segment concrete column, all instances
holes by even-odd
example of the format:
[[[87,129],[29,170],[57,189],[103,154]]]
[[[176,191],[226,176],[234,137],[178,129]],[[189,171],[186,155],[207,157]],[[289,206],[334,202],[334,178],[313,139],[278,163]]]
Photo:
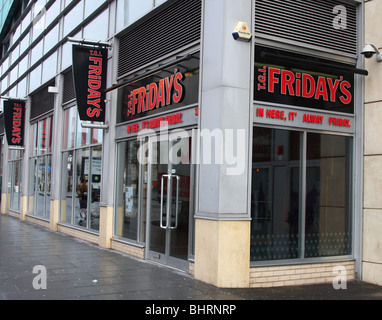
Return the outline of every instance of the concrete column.
[[[106,248],[110,248],[113,235],[114,219],[114,197],[116,190],[115,182],[116,150],[115,135],[117,102],[118,94],[116,90],[107,94],[106,100],[108,100],[107,107],[106,123],[109,125],[109,129],[104,132],[104,137],[102,163],[102,187],[100,209],[100,213],[99,246]],[[109,53],[108,68],[108,82],[107,87],[112,86],[112,79],[115,79],[113,67],[117,65],[117,56],[113,53],[118,51],[116,48],[116,42],[114,39],[113,47]]]
[[[20,204],[20,220],[25,221],[26,215],[30,213],[29,210],[29,206],[28,202],[29,198],[29,189],[30,179],[29,168],[30,164],[29,157],[31,153],[32,141],[33,140],[32,127],[30,124],[31,97],[28,97],[26,104],[25,117],[24,147],[26,149],[23,151],[22,171],[22,184]]]
[[[53,119],[53,129],[52,154],[52,160],[51,167],[52,165],[51,180],[51,190],[50,213],[50,229],[53,231],[57,231],[58,224],[60,220],[60,186],[62,170],[62,155],[61,151],[62,147],[63,131],[63,116],[64,114],[62,106],[63,96],[63,85],[64,87],[63,74],[56,77],[56,85],[59,89],[59,93],[55,95],[55,103]]]
[[[113,224],[114,218],[113,220],[114,212],[113,207],[101,206],[100,209],[100,220],[99,241],[99,246],[103,248],[111,248],[111,241],[113,234]]]
[[[365,105],[364,156],[364,182],[363,205],[363,224],[362,273],[362,280],[382,286],[382,237],[381,233],[382,223],[382,199],[380,195],[382,191],[382,183],[380,178],[382,174],[382,145],[379,138],[382,133],[381,123],[382,119],[382,93],[380,87],[382,72],[382,62],[377,62],[375,55],[369,59],[365,59],[365,67],[369,71],[369,75],[365,79]],[[382,46],[382,41],[380,35],[380,27],[382,27],[382,22],[379,14],[382,9],[382,0],[365,1],[365,43],[371,43],[381,50]]]
[[[198,192],[195,232],[195,278],[220,287],[249,287],[250,233],[250,215],[248,202],[250,167],[248,162],[251,137],[251,112],[252,99],[251,95],[252,43],[235,41],[232,34],[239,21],[247,22],[251,28],[252,22],[252,0],[239,1],[229,0],[204,0],[203,5],[203,22],[201,68],[200,145]]]
[[[7,211],[9,207],[9,199],[10,195],[8,190],[9,174],[10,174],[8,169],[9,167],[8,163],[9,155],[8,146],[6,140],[6,135],[3,136],[4,142],[2,148],[4,148],[3,153],[3,163],[2,182],[1,189],[2,187],[1,202],[1,214],[7,214]]]

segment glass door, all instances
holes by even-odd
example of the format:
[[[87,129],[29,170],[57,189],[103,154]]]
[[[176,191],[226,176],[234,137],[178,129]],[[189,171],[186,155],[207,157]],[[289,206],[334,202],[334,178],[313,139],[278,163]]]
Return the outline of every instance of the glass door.
[[[151,187],[148,191],[147,215],[148,225],[148,258],[181,270],[188,270],[188,262],[190,238],[190,227],[192,224],[192,208],[193,198],[192,185],[193,169],[191,161],[192,140],[191,136],[191,132],[182,131],[181,134],[171,134],[169,139],[163,140],[151,139],[149,143],[149,154],[151,154],[147,173],[148,183]]]

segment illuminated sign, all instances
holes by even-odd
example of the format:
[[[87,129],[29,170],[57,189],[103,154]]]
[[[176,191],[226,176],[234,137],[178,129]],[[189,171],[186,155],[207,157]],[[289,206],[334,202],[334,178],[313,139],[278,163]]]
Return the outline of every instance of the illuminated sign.
[[[131,91],[128,97],[127,117],[129,117],[149,111],[160,108],[179,103],[183,99],[184,90],[182,82],[186,77],[175,68],[174,74],[161,80],[158,82],[154,82]]]
[[[325,60],[311,58],[304,56],[267,48],[257,48],[255,60],[255,78],[254,101],[266,102],[280,105],[284,105],[351,114],[354,114],[354,73],[344,70],[351,70],[351,66],[347,66],[339,63],[330,62]]]
[[[117,124],[139,120],[143,118],[152,117],[158,118],[160,114],[172,112],[178,112],[177,109],[198,104],[199,100],[199,52],[190,55],[187,59],[177,62],[161,69],[157,69],[132,76],[132,80],[124,79],[121,86],[118,91],[117,118]]]
[[[329,76],[317,76],[315,77],[310,74],[301,72],[295,72],[274,67],[265,67],[258,68],[257,91],[264,90],[270,94],[275,93],[292,97],[299,97],[307,99],[312,99],[335,103],[340,102],[345,105],[349,104],[353,101],[352,88],[352,84],[341,76],[337,79]]]

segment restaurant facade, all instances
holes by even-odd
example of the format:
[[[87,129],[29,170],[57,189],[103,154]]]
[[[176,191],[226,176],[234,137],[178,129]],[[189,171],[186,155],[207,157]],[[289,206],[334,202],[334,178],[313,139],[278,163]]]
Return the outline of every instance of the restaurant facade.
[[[142,1],[102,0],[17,1],[3,40],[1,87],[3,105],[1,212],[99,245],[191,274],[197,279],[221,287],[268,287],[332,282],[338,276],[377,283],[381,281],[368,263],[370,277],[364,276],[363,243],[370,240],[364,230],[364,134],[365,130],[364,85],[372,70],[365,67],[361,52],[364,45],[365,3],[351,0],[289,1],[252,0]]]

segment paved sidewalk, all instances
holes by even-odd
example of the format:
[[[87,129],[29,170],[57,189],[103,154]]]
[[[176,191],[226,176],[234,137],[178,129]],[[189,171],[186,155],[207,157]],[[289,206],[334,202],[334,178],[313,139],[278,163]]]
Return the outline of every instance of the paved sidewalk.
[[[161,301],[176,300],[220,300],[224,301],[255,300],[382,300],[382,287],[359,282],[349,282],[347,290],[335,290],[331,284],[308,286],[262,289],[220,289],[195,280],[191,276],[148,262],[138,260],[112,250],[107,250],[80,240],[59,233],[55,233],[40,227],[8,216],[0,215],[0,300],[138,300]],[[33,285],[42,286],[43,282],[39,281],[42,269],[32,270],[37,266],[42,266],[46,268],[47,274],[47,289],[36,290]]]

